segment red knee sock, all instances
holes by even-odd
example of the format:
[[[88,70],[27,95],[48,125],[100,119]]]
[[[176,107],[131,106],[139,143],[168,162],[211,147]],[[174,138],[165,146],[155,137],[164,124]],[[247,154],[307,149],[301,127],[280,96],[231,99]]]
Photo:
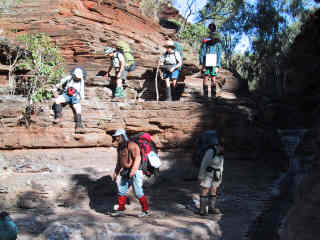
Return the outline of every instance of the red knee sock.
[[[124,196],[118,196],[118,203],[119,207],[118,210],[120,211],[124,211],[125,209],[126,198],[128,197]]]
[[[144,194],[140,199],[139,197],[139,201],[142,207],[142,211],[148,211],[149,209],[149,208],[146,197],[145,196]]]

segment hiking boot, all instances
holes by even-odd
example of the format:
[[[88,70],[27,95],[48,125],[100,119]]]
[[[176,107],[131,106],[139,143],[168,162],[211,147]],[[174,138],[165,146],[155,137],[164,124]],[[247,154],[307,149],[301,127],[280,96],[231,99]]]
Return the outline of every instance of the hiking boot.
[[[143,218],[146,217],[151,216],[151,214],[149,210],[145,211],[144,211],[138,215],[139,218]]]
[[[209,98],[208,85],[203,85],[203,96],[204,100],[208,100]]]
[[[76,114],[75,121],[76,119],[75,132],[77,134],[85,133],[84,126],[83,128],[81,114]]]
[[[55,118],[53,122],[54,124],[58,124],[61,123],[62,119],[62,105],[60,104],[56,104],[56,102],[53,106],[54,114],[54,118]]]
[[[118,217],[123,216],[125,215],[124,210],[113,210],[110,212],[110,216],[114,217]]]
[[[206,196],[200,196],[200,208],[199,213],[201,216],[205,216],[208,215],[207,209],[208,205],[208,197]]]
[[[218,215],[223,213],[219,210],[221,209],[216,208],[210,209],[209,207],[208,214],[214,215]]]
[[[214,196],[209,196],[208,201],[209,201],[208,203],[209,207],[208,212],[210,214],[216,215],[217,214],[221,214],[221,211],[217,208],[215,207],[216,203],[216,198],[218,197]]]
[[[170,86],[166,88],[167,93],[166,94],[166,101],[172,101],[171,88]]]

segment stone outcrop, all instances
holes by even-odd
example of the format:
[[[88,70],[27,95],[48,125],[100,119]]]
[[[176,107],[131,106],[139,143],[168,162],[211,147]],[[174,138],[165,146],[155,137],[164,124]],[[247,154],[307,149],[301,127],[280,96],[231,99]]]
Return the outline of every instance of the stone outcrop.
[[[304,137],[297,149],[296,154],[299,164],[299,168],[293,177],[295,178],[294,199],[294,203],[283,222],[283,225],[280,232],[280,240],[306,239],[316,239],[319,234],[319,230],[320,218],[318,217],[320,210],[319,206],[320,196],[320,179],[319,172],[320,162],[319,141],[320,131],[319,118],[320,114],[318,106],[319,100],[319,83],[318,79],[320,66],[319,65],[320,34],[319,32],[320,10],[316,10],[310,17],[303,27],[301,32],[295,40],[289,56],[289,68],[288,83],[287,87],[288,95],[294,94],[296,99],[293,105],[299,106],[301,110],[300,114],[304,119],[308,119],[307,123],[310,130]]]

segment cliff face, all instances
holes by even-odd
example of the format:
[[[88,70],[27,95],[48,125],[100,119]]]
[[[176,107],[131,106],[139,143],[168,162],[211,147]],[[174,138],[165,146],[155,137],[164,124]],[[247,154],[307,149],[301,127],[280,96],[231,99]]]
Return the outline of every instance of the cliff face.
[[[149,19],[147,19],[140,14],[138,6],[128,1],[101,1],[79,0],[46,0],[42,1],[25,0],[18,7],[14,8],[15,12],[1,16],[0,30],[3,29],[2,35],[13,39],[16,35],[31,32],[37,33],[42,32],[51,37],[61,50],[61,54],[64,58],[69,68],[73,65],[82,65],[88,72],[88,78],[94,78],[100,70],[105,70],[109,62],[103,54],[104,46],[114,44],[118,39],[123,39],[129,42],[133,49],[138,63],[138,71],[134,72],[137,75],[141,74],[146,68],[156,65],[162,44],[163,44],[167,35],[166,30],[162,28],[157,24]]]
[[[311,15],[309,19],[303,27],[301,32],[296,38],[289,55],[289,61],[288,65],[290,70],[287,81],[287,94],[296,94],[295,104],[301,108],[300,114],[311,123],[306,127],[310,128],[309,132],[305,135],[296,151],[296,155],[299,161],[300,165],[299,171],[295,173],[296,187],[294,197],[294,205],[290,210],[284,222],[284,227],[281,232],[281,240],[290,240],[297,239],[302,240],[313,239],[317,239],[320,233],[319,228],[320,220],[319,216],[320,210],[320,178],[319,174],[320,166],[320,154],[319,150],[320,130],[319,92],[320,88],[319,78],[320,70],[320,34],[319,30],[320,18],[320,9]]]

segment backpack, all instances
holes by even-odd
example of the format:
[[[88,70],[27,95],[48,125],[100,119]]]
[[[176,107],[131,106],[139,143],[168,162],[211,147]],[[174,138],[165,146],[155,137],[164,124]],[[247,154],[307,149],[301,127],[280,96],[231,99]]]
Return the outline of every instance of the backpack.
[[[196,148],[192,157],[192,162],[194,166],[199,168],[201,165],[202,159],[206,151],[210,148],[212,148],[214,151],[214,157],[216,153],[216,147],[218,144],[218,138],[215,130],[209,130],[205,132],[197,139]]]
[[[183,50],[182,46],[179,42],[175,41],[174,43],[175,49],[175,51],[179,52],[181,57],[182,63],[182,65],[179,69],[180,71],[183,65]]]
[[[132,54],[132,51],[129,45],[126,41],[120,40],[116,43],[116,45],[117,49],[123,54],[127,65],[127,69],[129,72],[135,70],[136,67],[134,57]]]
[[[141,158],[141,164],[140,166],[146,176],[150,177],[153,175],[158,176],[159,174],[159,170],[161,163],[159,156],[158,156],[156,147],[154,142],[152,141],[151,136],[149,133],[140,133],[135,135],[130,138],[130,141],[133,141],[138,144],[140,150]]]

